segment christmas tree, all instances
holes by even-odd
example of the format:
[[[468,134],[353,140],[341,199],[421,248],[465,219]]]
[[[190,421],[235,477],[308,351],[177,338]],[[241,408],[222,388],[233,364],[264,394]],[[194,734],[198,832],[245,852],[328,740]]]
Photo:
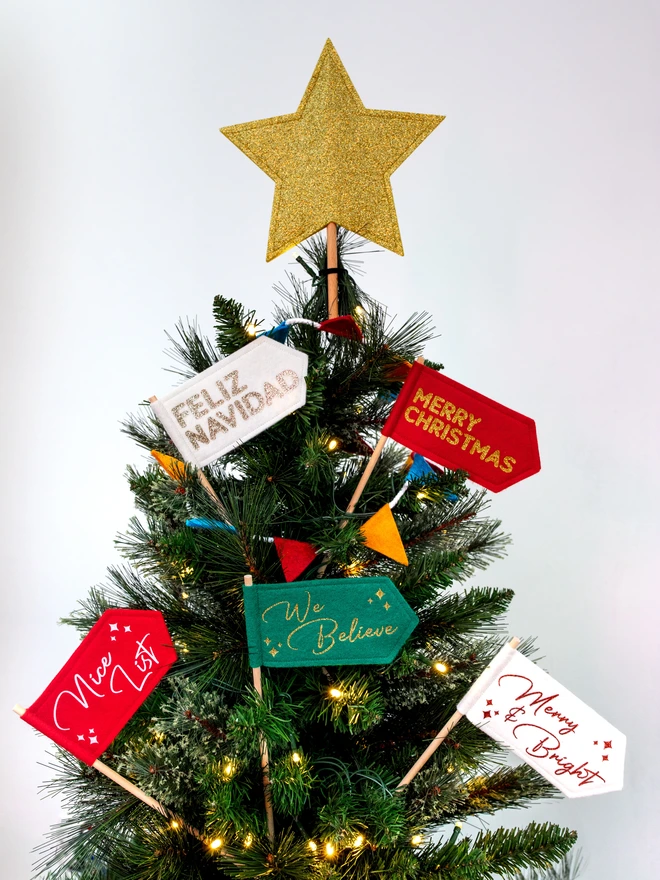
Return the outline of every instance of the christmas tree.
[[[162,612],[180,660],[113,741],[103,759],[164,808],[155,810],[64,750],[58,751],[48,792],[61,795],[69,818],[56,827],[41,852],[40,870],[48,876],[81,880],[216,878],[435,878],[471,880],[544,870],[562,861],[576,839],[572,831],[548,823],[465,834],[461,822],[556,795],[556,789],[526,764],[511,767],[504,749],[468,721],[460,721],[419,773],[405,786],[400,781],[455,711],[456,704],[506,641],[504,617],[513,593],[464,583],[505,552],[508,540],[497,520],[486,517],[487,494],[469,483],[464,472],[434,467],[392,442],[375,458],[372,450],[402,384],[434,333],[429,316],[416,314],[399,324],[356,283],[355,271],[362,240],[334,223],[343,221],[386,247],[401,250],[393,205],[375,183],[353,201],[357,185],[326,216],[315,210],[297,227],[290,212],[304,199],[305,179],[281,189],[281,168],[273,173],[280,187],[269,244],[270,258],[328,223],[329,231],[301,243],[300,273],[289,275],[272,321],[265,321],[232,297],[215,297],[213,339],[185,321],[170,338],[176,373],[189,380],[262,337],[308,357],[305,404],[202,468],[182,463],[170,435],[148,407],[126,421],[125,431],[158,461],[127,471],[139,514],[118,541],[128,564],[110,570],[108,584],[94,589],[67,621],[85,635],[108,608],[152,609]],[[272,667],[256,679],[250,664],[244,597],[247,586],[331,580],[350,604],[351,591],[372,578],[388,578],[418,617],[417,624],[392,662]],[[372,140],[388,129],[390,155],[382,167],[391,172],[442,118],[394,113],[373,123]],[[321,91],[337,113],[357,96],[348,88],[331,88],[321,61],[296,117],[301,121]],[[258,151],[263,123],[232,127],[225,132],[256,161],[274,171]],[[310,148],[320,176],[328,156],[317,139]],[[361,480],[367,459],[376,464],[365,486]],[[349,642],[362,638],[362,629],[340,634]],[[279,144],[278,155],[285,167],[292,159]],[[283,645],[265,640],[274,657]],[[318,135],[318,117],[312,113],[311,133]],[[529,640],[519,647],[527,655],[534,649]]]

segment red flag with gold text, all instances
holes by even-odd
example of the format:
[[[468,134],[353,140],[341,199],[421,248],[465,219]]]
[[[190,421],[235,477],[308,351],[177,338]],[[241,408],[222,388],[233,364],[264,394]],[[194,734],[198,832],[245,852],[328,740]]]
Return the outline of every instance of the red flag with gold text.
[[[21,718],[90,766],[103,753],[178,658],[161,612],[124,609],[109,609],[103,614],[46,689],[24,713]]]
[[[541,467],[534,421],[420,363],[415,361],[381,433],[386,436],[422,455],[433,462],[452,469],[466,471],[471,480],[494,492],[498,492],[538,472]]]

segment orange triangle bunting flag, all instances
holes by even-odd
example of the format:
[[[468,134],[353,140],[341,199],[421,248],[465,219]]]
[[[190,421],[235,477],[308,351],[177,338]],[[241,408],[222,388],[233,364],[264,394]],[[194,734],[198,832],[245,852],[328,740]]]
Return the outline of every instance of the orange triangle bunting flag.
[[[298,578],[313,561],[317,554],[315,549],[310,543],[289,539],[275,537],[273,541],[278,554],[286,582],[290,582]]]
[[[169,455],[161,453],[155,450],[151,450],[151,454],[167,474],[173,479],[179,481],[185,479],[185,463]]]
[[[365,545],[371,549],[403,565],[408,565],[408,559],[398,529],[389,504],[385,504],[381,509],[362,525],[360,530],[365,538]]]

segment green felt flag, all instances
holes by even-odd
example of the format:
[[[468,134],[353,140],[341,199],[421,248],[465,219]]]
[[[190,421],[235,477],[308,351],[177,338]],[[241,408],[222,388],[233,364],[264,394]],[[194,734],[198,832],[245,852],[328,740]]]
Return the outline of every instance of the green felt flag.
[[[282,584],[266,584],[247,586],[243,588],[250,666],[291,667],[334,665],[387,664],[393,661],[418,622],[418,618],[388,577],[368,577],[305,581]]]

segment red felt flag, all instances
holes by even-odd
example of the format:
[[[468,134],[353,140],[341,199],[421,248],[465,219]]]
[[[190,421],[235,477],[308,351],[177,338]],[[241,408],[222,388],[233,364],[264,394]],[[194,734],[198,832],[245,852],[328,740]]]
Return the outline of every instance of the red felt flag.
[[[307,567],[313,562],[316,557],[317,553],[316,549],[309,543],[290,539],[275,537],[273,541],[280,560],[286,581],[291,582],[298,578]]]
[[[466,471],[473,481],[496,493],[541,470],[535,424],[533,420],[486,397],[420,363],[415,361],[383,429],[383,434],[442,466]]]
[[[47,688],[23,714],[21,718],[90,766],[106,749],[178,658],[161,612],[123,609],[110,609],[104,613]]]

